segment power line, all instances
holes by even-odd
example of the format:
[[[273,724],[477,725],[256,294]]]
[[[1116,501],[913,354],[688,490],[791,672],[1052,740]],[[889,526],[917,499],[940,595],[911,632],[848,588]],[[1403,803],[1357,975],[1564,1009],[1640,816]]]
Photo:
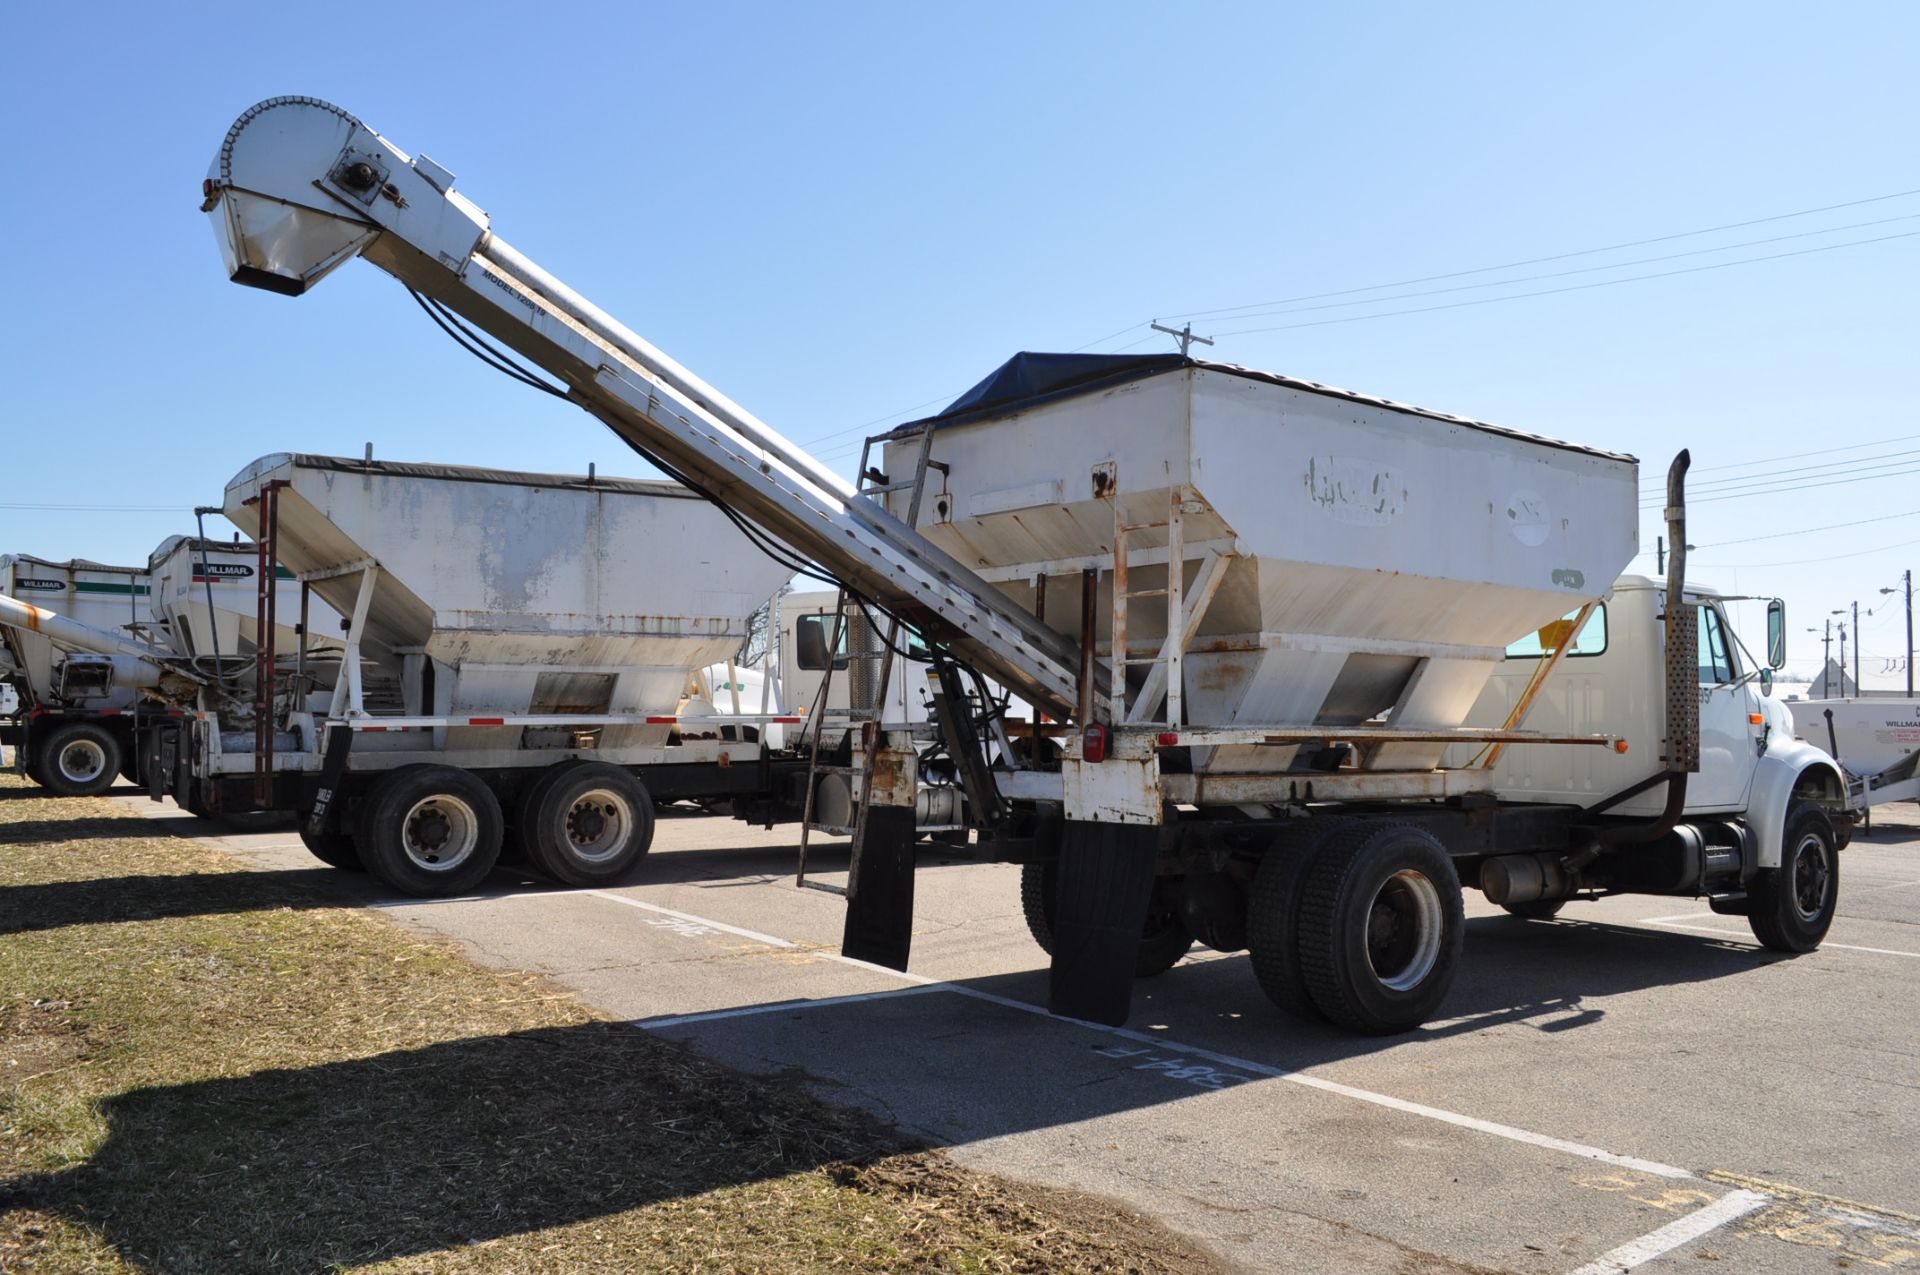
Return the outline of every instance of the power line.
[[[1699,466],[1692,469],[1693,473],[1716,472],[1739,468],[1747,468],[1816,456],[1829,455],[1840,452],[1864,450],[1871,447],[1920,439],[1920,433],[1878,440],[1864,443],[1826,447],[1812,451],[1757,459],[1714,466]],[[1664,477],[1642,480],[1642,486],[1650,490],[1664,490]]]
[[[1176,312],[1172,317],[1183,318],[1233,314],[1243,311],[1415,285],[1511,269],[1644,246],[1870,204],[1920,194],[1920,189],[1897,192],[1716,226],[1500,264],[1379,284],[1206,310]]]
[[[1607,264],[1420,291],[1276,310],[1257,310],[1233,316],[1234,320],[1314,312],[1337,308],[1372,305],[1470,290],[1503,287],[1516,284],[1626,268],[1841,232],[1920,219],[1920,213],[1843,225]]]
[[[1826,555],[1819,557],[1792,561],[1738,564],[1724,563],[1706,563],[1701,565],[1717,570],[1758,569],[1800,565],[1807,565],[1847,559],[1879,553],[1920,544],[1920,540],[1910,540],[1893,544],[1841,554]]]
[[[1920,230],[1890,235],[1693,267],[1502,296],[1447,303],[1438,305],[1250,329],[1229,330],[1215,334],[1221,337],[1292,330],[1486,305],[1502,302],[1600,288],[1638,281],[1671,277],[1879,243],[1920,235]]]
[[[48,512],[164,512],[173,513],[190,512],[191,506],[153,506],[89,504],[33,503],[0,502],[0,509]]]
[[[1737,545],[1810,534],[1839,529],[1844,529],[1920,515],[1920,510],[1897,514],[1808,528],[1704,545],[1691,546],[1696,552]]]
[[[1786,470],[1777,470],[1769,474],[1739,475],[1687,486],[1689,494],[1700,492],[1714,494],[1777,482],[1855,473],[1892,464],[1909,464],[1920,463],[1910,458],[1920,456],[1919,448]],[[1642,493],[1643,504],[1655,503],[1646,498],[1656,495],[1657,489],[1650,488]]]
[[[1911,466],[1920,466],[1920,461],[1897,461],[1900,467],[1875,471],[1875,465],[1858,470],[1846,470],[1808,476],[1816,481],[1804,481],[1798,477],[1779,477],[1757,480],[1753,487],[1717,490],[1700,497],[1689,496],[1690,503],[1710,503],[1714,501],[1826,486],[1841,482],[1864,482],[1916,472]],[[1644,511],[1662,507],[1662,502],[1643,499],[1639,507]]]

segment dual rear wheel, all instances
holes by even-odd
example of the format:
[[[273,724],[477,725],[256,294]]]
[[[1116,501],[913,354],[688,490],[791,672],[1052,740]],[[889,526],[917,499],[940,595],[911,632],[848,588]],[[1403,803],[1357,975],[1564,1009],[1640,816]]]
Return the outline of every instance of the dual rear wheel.
[[[443,897],[471,891],[495,868],[509,839],[509,822],[495,793],[478,775],[454,767],[426,764],[403,767],[379,778],[355,800],[349,830],[314,834],[302,823],[301,840],[319,860],[340,869],[365,869],[389,887],[417,897]],[[512,845],[540,871],[570,886],[614,885],[630,874],[650,846],[654,825],[653,803],[640,781],[619,766],[577,760],[550,767],[522,788],[511,830]]]
[[[524,788],[516,805],[513,846],[538,870],[566,884],[587,887],[615,884],[629,876],[649,849],[654,832],[655,811],[650,795],[635,776],[613,764],[574,760],[551,767]]]
[[[1253,971],[1273,1003],[1300,1017],[1327,1020],[1355,1032],[1380,1035],[1409,1031],[1428,1020],[1444,999],[1455,977],[1464,936],[1464,915],[1459,881],[1450,856],[1433,835],[1411,825],[1337,821],[1300,828],[1262,856],[1249,901],[1248,935]]]

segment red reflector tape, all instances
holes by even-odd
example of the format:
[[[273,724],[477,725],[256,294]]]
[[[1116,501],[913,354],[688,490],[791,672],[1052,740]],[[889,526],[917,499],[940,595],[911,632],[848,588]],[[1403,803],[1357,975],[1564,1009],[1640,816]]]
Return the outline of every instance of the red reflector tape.
[[[649,716],[644,719],[645,724],[677,724],[679,718],[670,716]]]
[[[501,726],[505,725],[505,719],[501,717],[472,717],[466,720],[469,726]]]
[[[99,716],[119,716],[122,710],[108,709],[99,711]]]
[[[382,733],[386,732],[389,728],[380,726],[362,727],[363,732],[368,733],[373,733],[377,732]]]
[[[778,724],[800,724],[804,719],[800,717],[776,717],[769,720],[773,723]]]

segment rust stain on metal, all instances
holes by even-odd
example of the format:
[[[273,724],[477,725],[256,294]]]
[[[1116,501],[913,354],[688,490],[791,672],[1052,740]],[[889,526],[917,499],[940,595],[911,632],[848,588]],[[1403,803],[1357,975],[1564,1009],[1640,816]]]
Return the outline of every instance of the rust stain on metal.
[[[1092,495],[1094,499],[1109,499],[1115,494],[1117,487],[1116,467],[1113,462],[1105,462],[1092,467]]]
[[[900,754],[888,749],[883,748],[876,751],[871,761],[870,784],[874,792],[891,792],[897,785],[900,778],[899,772]]]

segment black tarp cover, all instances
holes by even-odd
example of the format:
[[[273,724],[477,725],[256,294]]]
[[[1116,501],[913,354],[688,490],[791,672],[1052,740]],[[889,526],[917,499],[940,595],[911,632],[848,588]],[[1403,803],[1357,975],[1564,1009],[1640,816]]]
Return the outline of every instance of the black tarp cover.
[[[1059,400],[1186,368],[1197,368],[1277,385],[1315,395],[1344,400],[1615,460],[1634,461],[1633,457],[1554,438],[1273,373],[1174,354],[1095,354],[1022,352],[1015,355],[938,414],[903,424],[878,439],[884,441],[917,435],[930,423],[937,429],[1000,416]]]

